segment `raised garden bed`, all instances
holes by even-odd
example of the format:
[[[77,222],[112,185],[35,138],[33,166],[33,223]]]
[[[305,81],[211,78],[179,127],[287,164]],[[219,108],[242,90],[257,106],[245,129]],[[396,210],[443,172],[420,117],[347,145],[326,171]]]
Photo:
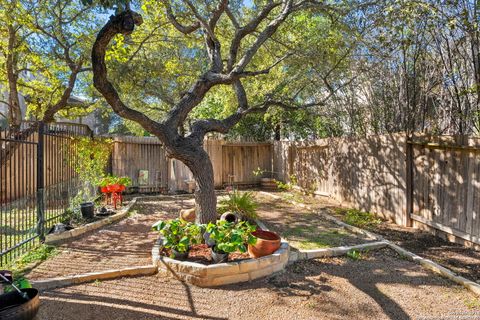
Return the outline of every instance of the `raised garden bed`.
[[[45,243],[50,244],[54,244],[59,243],[63,241],[77,237],[91,231],[95,230],[112,223],[120,220],[127,216],[130,209],[136,202],[136,197],[127,205],[118,210],[112,214],[106,215],[95,216],[95,217],[86,221],[87,223],[83,225],[79,225],[72,228],[67,228],[65,231],[57,233],[51,233],[46,236]]]
[[[159,269],[159,275],[178,279],[202,287],[210,287],[250,281],[267,276],[271,275],[284,269],[289,259],[289,246],[287,242],[282,242],[280,248],[270,255],[255,259],[247,259],[234,255],[232,260],[226,263],[212,264],[205,263],[205,256],[201,253],[203,249],[193,253],[193,257],[197,256],[203,263],[196,261],[182,261],[173,259],[161,254],[162,248],[160,240],[152,247],[152,261]]]

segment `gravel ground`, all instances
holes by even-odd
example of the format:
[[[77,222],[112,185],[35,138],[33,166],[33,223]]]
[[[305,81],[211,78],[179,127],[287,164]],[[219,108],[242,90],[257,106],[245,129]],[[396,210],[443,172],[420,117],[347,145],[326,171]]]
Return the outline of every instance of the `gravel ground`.
[[[332,222],[324,219],[318,213],[296,206],[290,204],[286,201],[281,201],[257,193],[255,197],[260,205],[258,211],[259,217],[266,225],[269,229],[278,233],[288,240],[290,245],[294,248],[301,249],[313,249],[329,247],[346,246],[361,244],[372,241],[364,236],[352,233]]]
[[[50,258],[26,274],[27,279],[33,280],[78,274],[97,271],[150,264],[150,251],[154,242],[158,237],[158,233],[150,231],[151,225],[161,219],[177,218],[179,209],[193,207],[194,203],[190,196],[176,198],[170,197],[149,197],[138,202],[132,209],[134,215],[118,223],[96,231],[82,237],[59,246],[59,254]],[[266,222],[267,226],[287,238],[293,246],[302,249],[307,249],[345,245],[352,245],[367,242],[363,237],[350,233],[334,224],[317,218],[315,214],[303,209],[294,207],[285,201],[276,201],[268,197],[256,195],[260,204],[259,213],[261,219]]]
[[[171,279],[166,279],[155,276],[121,279],[80,285],[49,291],[42,294],[40,311],[37,320],[79,319],[84,320],[107,319],[152,319],[310,319],[444,319],[455,314],[470,319],[480,319],[480,304],[470,292],[423,269],[418,265],[399,258],[390,248],[370,253],[355,261],[344,257],[303,261],[289,266],[286,272],[269,279],[217,288],[199,288]]]
[[[462,276],[480,283],[480,252],[462,245],[449,242],[428,232],[412,228],[403,227],[387,221],[384,221],[376,227],[369,227],[368,230],[376,233],[404,248],[422,257],[432,260]],[[284,192],[278,194],[285,198],[308,204],[315,209],[337,217],[343,220],[342,210],[339,210],[338,203],[332,202],[328,198],[307,196],[297,193],[290,193]]]
[[[70,241],[58,247],[59,254],[50,258],[26,274],[27,278],[32,280],[85,273],[104,270],[151,264],[151,256],[150,252],[153,244],[158,237],[158,233],[150,230],[153,223],[161,219],[176,218],[181,208],[189,208],[194,205],[193,200],[188,198],[177,200],[170,198],[161,201],[157,198],[150,198],[140,202],[133,207],[132,216],[117,223],[91,233],[76,240]]]

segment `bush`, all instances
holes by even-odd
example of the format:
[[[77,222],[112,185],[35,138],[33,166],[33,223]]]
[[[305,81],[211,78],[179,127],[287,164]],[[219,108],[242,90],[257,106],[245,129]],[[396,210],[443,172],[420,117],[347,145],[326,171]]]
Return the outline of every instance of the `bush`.
[[[251,234],[256,230],[256,226],[252,225],[247,222],[243,221],[236,224],[226,221],[220,220],[215,223],[209,223],[206,227],[206,231],[210,234],[210,238],[215,241],[215,251],[218,252],[229,253],[237,251],[246,252],[247,248],[247,244],[256,244],[256,238]]]
[[[221,214],[228,211],[233,212],[239,213],[242,217],[252,221],[257,218],[257,211],[258,205],[255,200],[253,192],[240,192],[236,190],[228,194],[228,198],[219,201],[218,212]]]
[[[175,219],[167,221],[159,221],[152,226],[152,229],[160,232],[163,236],[165,240],[163,244],[165,248],[171,249],[175,250],[180,253],[186,253],[189,249],[190,245],[197,244],[200,242],[201,234],[201,227],[193,223],[185,221],[181,219]]]

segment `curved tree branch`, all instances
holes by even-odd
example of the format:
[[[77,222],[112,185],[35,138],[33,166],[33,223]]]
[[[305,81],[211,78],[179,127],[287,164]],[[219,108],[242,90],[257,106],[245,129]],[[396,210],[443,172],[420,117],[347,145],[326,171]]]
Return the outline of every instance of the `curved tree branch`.
[[[166,13],[169,20],[176,29],[180,32],[186,35],[191,33],[199,29],[201,24],[197,22],[189,26],[185,26],[178,22],[177,18],[176,18],[170,5],[169,0],[164,0],[161,2],[163,2],[166,8]]]
[[[270,2],[261,10],[260,14],[243,27],[239,27],[238,23],[231,12],[227,11],[232,22],[237,29],[235,33],[234,37],[231,42],[229,56],[227,66],[227,71],[231,71],[237,59],[238,51],[240,47],[242,40],[248,35],[254,32],[261,22],[265,20],[273,9],[279,6],[282,2]]]
[[[267,26],[258,36],[253,44],[248,48],[243,56],[235,66],[232,70],[232,72],[237,73],[242,72],[246,66],[250,63],[251,60],[263,44],[275,33],[278,28],[285,20],[292,11],[293,0],[283,0],[281,12],[275,19],[270,22]]]
[[[142,24],[142,18],[138,13],[128,10],[117,15],[111,16],[109,21],[100,31],[93,46],[92,53],[93,80],[95,88],[103,95],[114,111],[122,117],[138,122],[145,129],[161,138],[167,139],[165,126],[151,119],[142,113],[126,106],[120,98],[118,93],[107,77],[107,70],[105,62],[105,58],[106,48],[115,35],[119,34],[128,35],[134,30],[134,27]]]

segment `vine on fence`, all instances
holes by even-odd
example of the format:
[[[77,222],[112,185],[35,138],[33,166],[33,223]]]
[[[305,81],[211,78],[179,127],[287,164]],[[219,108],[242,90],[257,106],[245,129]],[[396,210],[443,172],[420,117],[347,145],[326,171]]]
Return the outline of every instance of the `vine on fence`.
[[[80,138],[72,138],[74,141],[70,145],[77,156],[77,160],[72,163],[74,169],[82,185],[82,188],[79,192],[76,197],[73,198],[70,204],[72,209],[76,209],[81,202],[92,201],[96,198],[96,188],[100,182],[106,175],[105,170],[106,169],[113,145],[113,141],[111,139],[99,138],[90,138],[82,137]]]

